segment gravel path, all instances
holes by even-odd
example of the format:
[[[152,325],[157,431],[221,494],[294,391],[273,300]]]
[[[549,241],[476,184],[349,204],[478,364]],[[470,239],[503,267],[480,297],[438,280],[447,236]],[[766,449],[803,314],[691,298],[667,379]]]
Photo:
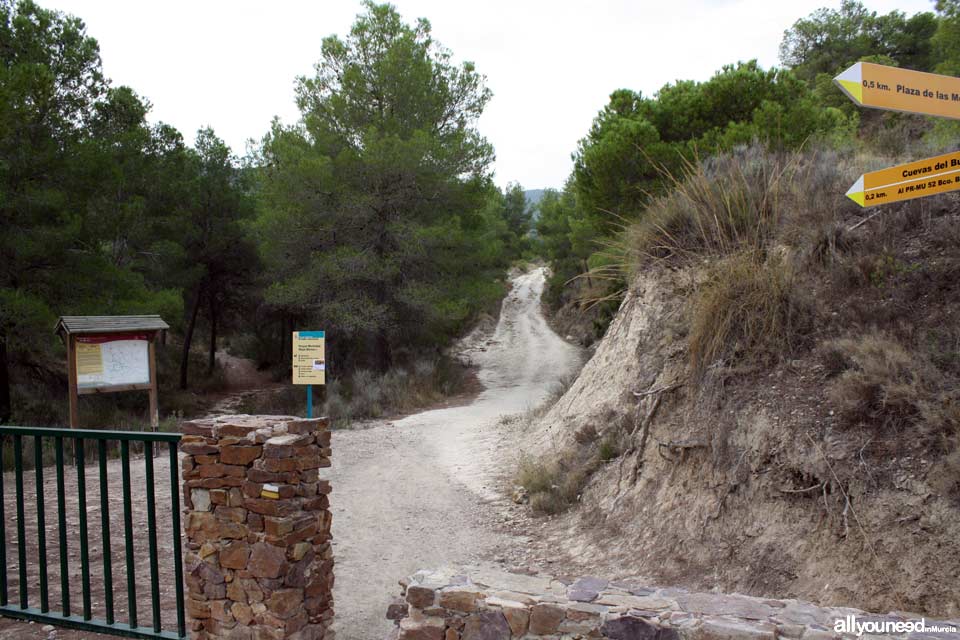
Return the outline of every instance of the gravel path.
[[[494,336],[466,354],[480,366],[479,378],[486,389],[472,403],[458,407],[428,411],[363,430],[334,432],[332,479],[333,536],[336,562],[335,625],[338,640],[373,640],[384,637],[393,624],[383,619],[388,603],[398,592],[397,580],[421,568],[458,567],[481,570],[497,560],[513,555],[509,550],[526,542],[502,527],[501,495],[493,490],[498,478],[516,458],[518,452],[502,450],[498,419],[529,409],[541,403],[559,379],[578,367],[581,353],[558,337],[547,325],[539,304],[545,278],[543,268],[514,278],[512,292],[505,301]]]

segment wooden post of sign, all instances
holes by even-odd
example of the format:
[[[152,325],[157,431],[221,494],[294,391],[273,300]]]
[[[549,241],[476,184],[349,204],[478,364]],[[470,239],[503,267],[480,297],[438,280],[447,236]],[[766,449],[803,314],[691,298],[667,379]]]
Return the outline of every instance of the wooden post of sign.
[[[76,337],[73,335],[69,335],[67,341],[68,381],[69,415],[70,428],[79,428],[78,407],[78,383],[76,353]]]
[[[307,398],[306,417],[310,420],[313,416],[313,385],[309,384],[307,387]]]
[[[157,432],[159,425],[158,400],[158,392],[157,377],[155,361],[155,346],[156,334],[153,334],[150,338],[148,345],[149,363],[149,381],[150,387],[148,392],[149,398],[149,409],[151,429],[152,432]],[[159,455],[159,443],[151,443],[151,453],[154,458]]]
[[[149,402],[150,420],[153,431],[157,431],[159,424],[158,401],[158,389],[156,365],[155,361],[156,357],[155,340],[156,336],[154,334],[149,342],[148,346],[149,360],[149,381],[150,385],[149,394]]]

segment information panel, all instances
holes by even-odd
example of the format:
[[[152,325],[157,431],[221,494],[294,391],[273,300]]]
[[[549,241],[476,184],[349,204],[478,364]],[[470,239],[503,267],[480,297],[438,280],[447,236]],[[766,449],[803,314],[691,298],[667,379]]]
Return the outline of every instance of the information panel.
[[[149,351],[149,336],[134,334],[123,334],[107,336],[77,336],[75,353],[78,389],[96,389],[127,385],[146,385],[150,383]]]
[[[292,372],[293,384],[307,385],[316,384],[325,384],[325,331],[299,331],[293,332],[292,347]]]

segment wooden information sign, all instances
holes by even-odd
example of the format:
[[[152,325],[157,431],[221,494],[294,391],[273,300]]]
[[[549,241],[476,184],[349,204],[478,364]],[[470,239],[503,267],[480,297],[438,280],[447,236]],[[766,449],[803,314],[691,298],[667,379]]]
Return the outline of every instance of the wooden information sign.
[[[155,356],[155,339],[159,332],[166,331],[169,327],[158,315],[142,316],[63,316],[55,328],[67,347],[68,385],[70,427],[79,427],[78,410],[78,395],[144,390],[149,392],[150,422],[155,429],[159,424],[158,401]]]

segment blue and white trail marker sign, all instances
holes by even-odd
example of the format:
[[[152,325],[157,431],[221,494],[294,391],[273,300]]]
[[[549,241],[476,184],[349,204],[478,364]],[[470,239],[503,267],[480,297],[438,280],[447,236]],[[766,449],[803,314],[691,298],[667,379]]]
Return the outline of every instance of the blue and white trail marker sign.
[[[292,380],[294,385],[307,385],[307,407],[306,414],[307,418],[313,418],[313,384],[325,385],[325,331],[295,331],[292,337]]]

